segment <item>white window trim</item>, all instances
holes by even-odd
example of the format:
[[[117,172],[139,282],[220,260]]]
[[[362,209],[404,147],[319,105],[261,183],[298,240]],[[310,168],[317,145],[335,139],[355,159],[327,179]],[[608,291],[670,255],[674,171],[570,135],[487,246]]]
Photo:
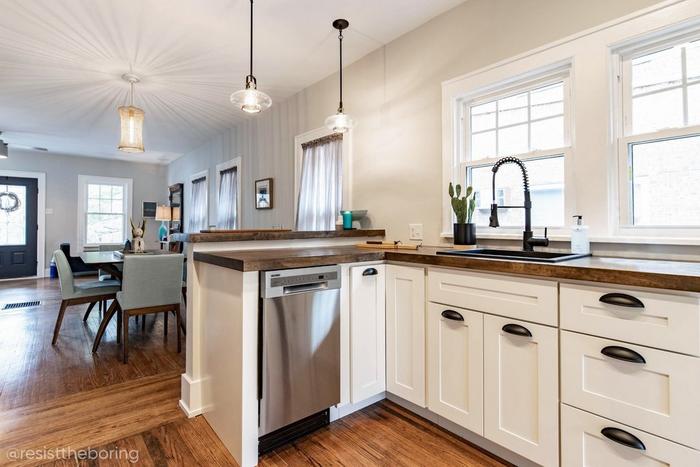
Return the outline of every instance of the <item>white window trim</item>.
[[[133,193],[133,180],[129,178],[108,177],[87,175],[78,175],[78,200],[77,204],[78,212],[78,251],[82,251],[87,246],[92,246],[98,244],[88,244],[86,240],[86,229],[87,197],[86,188],[88,184],[100,184],[121,185],[125,187],[124,200],[125,209],[124,218],[124,231],[125,237],[123,243],[129,238],[129,221],[132,217]]]
[[[236,200],[237,218],[237,229],[242,229],[242,212],[241,208],[242,204],[241,200],[242,192],[242,157],[238,155],[238,157],[216,165],[216,185],[217,207],[217,221],[218,219],[218,210],[220,205],[219,196],[221,185],[221,173],[234,168],[236,169],[238,181],[237,186]]]
[[[210,220],[209,211],[209,170],[204,170],[194,174],[189,177],[187,185],[186,201],[188,204],[191,200],[191,193],[193,182],[198,179],[204,178],[205,188],[205,202],[206,208],[205,213],[205,229],[209,227],[209,218]],[[187,215],[187,222],[184,229],[187,233],[189,226],[189,217],[192,211],[191,205],[188,210],[186,205],[185,208]]]
[[[700,19],[695,19],[670,26],[618,44],[611,48],[612,75],[611,80],[614,86],[612,105],[615,162],[616,184],[615,197],[611,200],[614,214],[612,220],[614,237],[633,238],[660,238],[669,243],[676,239],[687,239],[694,244],[700,234],[700,226],[637,226],[632,223],[630,179],[629,168],[629,144],[700,135],[700,125],[696,125],[670,128],[639,134],[632,134],[632,123],[630,119],[632,112],[631,79],[631,63],[633,59],[665,49],[673,45],[700,39]],[[676,87],[688,87],[684,75],[682,85]],[[684,107],[687,100],[684,95]],[[686,113],[683,121],[687,121]]]
[[[294,140],[295,151],[294,166],[294,222],[296,222],[297,215],[303,154],[302,144],[333,134],[333,131],[325,127],[321,127],[296,136]],[[353,182],[352,178],[353,174],[352,165],[352,129],[343,134],[342,147],[342,157],[343,171],[342,190],[343,194],[342,209],[347,210],[353,210],[353,205],[352,192]]]
[[[564,185],[564,219],[574,214],[575,184],[571,182],[573,151],[570,72],[571,68],[571,60],[562,60],[522,72],[515,76],[502,76],[500,70],[483,73],[474,80],[466,80],[460,84],[461,91],[452,99],[451,108],[455,109],[453,118],[455,134],[450,137],[454,139],[452,152],[447,154],[443,150],[443,186],[447,186],[450,182],[464,184],[468,168],[494,165],[502,156],[472,160],[467,160],[471,148],[470,127],[471,123],[470,107],[524,92],[531,89],[563,81],[564,109],[564,147],[545,150],[537,150],[521,154],[512,154],[524,161],[560,156],[564,157],[565,174]],[[521,238],[522,226],[506,226],[495,229],[481,226],[476,228],[479,237],[493,236],[497,238],[512,237]],[[444,192],[442,237],[451,238],[454,219],[445,187]],[[566,234],[564,226],[535,226],[539,227],[550,227],[551,237],[559,237]],[[444,170],[446,163],[452,166],[447,175]],[[445,181],[445,174],[450,178]]]
[[[616,87],[611,78],[614,65],[611,52],[625,43],[669,27],[679,28],[690,23],[699,21],[700,0],[666,0],[616,19],[446,81],[442,83],[442,184],[440,188],[442,196],[442,237],[451,237],[452,216],[446,187],[454,178],[454,154],[459,142],[456,138],[459,123],[455,117],[458,100],[471,90],[520,76],[527,71],[566,61],[571,62],[572,108],[573,121],[572,138],[576,149],[572,164],[566,164],[566,180],[575,179],[577,189],[574,201],[576,213],[583,215],[593,241],[614,243],[698,244],[698,238],[670,238],[666,236],[624,237],[615,227],[619,218],[617,189],[618,181],[616,137],[611,103]],[[481,234],[479,238],[521,238],[516,234],[503,234],[492,228],[494,233]],[[551,240],[566,240],[571,234],[567,231],[559,235],[550,235]]]

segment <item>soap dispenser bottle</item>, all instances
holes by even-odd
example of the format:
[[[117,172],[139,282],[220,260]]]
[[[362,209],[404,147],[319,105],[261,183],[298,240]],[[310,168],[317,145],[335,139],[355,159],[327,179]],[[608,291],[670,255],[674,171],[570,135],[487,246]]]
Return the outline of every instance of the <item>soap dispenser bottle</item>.
[[[571,237],[571,252],[574,254],[590,254],[590,243],[588,235],[588,226],[583,225],[583,217],[580,215],[573,216],[576,220],[574,225],[572,226]]]

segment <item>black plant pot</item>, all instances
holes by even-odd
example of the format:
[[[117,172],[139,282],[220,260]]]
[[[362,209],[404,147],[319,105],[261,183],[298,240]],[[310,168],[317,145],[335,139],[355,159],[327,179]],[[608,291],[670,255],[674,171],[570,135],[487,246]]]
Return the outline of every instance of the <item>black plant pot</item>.
[[[453,223],[453,240],[455,245],[476,245],[476,224],[472,223],[467,223],[463,224],[457,223]]]

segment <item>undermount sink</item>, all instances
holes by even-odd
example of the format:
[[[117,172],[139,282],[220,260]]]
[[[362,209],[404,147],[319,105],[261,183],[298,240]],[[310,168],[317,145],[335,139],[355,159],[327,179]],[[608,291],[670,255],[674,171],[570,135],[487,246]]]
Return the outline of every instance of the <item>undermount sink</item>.
[[[512,260],[519,260],[539,262],[555,263],[590,256],[590,254],[584,254],[562,253],[538,251],[506,250],[494,249],[474,249],[470,250],[452,250],[438,251],[437,254],[442,255],[446,255],[468,257],[475,257],[492,258]]]

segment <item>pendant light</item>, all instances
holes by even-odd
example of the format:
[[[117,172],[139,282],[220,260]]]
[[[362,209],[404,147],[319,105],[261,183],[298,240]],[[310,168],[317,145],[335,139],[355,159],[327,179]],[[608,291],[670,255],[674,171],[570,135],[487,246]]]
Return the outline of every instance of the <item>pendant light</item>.
[[[130,104],[127,106],[120,106],[118,109],[121,125],[121,135],[118,150],[130,153],[144,153],[143,136],[144,110],[134,106],[134,85],[140,81],[139,77],[131,73],[123,74],[121,78],[130,84]]]
[[[271,98],[263,92],[257,90],[257,82],[253,72],[253,0],[250,0],[250,74],[245,79],[245,89],[231,94],[230,99],[231,103],[238,107],[243,111],[249,113],[258,113],[270,107],[272,103]]]
[[[342,52],[343,30],[349,26],[349,22],[344,19],[336,19],[332,24],[333,27],[339,31],[339,61],[340,65],[339,76],[340,89],[339,98],[339,106],[336,114],[328,117],[325,122],[326,127],[337,133],[344,133],[353,127],[354,123],[351,117],[344,113],[343,102],[343,79]]]

